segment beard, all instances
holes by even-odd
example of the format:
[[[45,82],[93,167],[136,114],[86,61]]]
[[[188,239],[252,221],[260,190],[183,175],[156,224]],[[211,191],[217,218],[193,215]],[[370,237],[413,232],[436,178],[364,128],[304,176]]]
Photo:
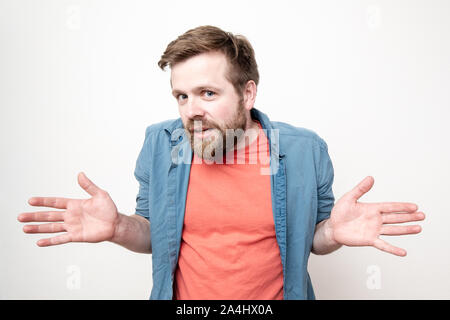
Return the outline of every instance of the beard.
[[[224,155],[231,150],[235,150],[236,146],[245,132],[247,118],[246,118],[244,105],[242,100],[241,100],[236,111],[231,118],[222,126],[214,122],[199,118],[188,119],[184,127],[192,149],[198,158],[205,160],[205,162],[210,163],[214,162],[219,163],[223,163]],[[205,137],[199,137],[194,135],[194,131],[199,131],[208,129],[208,135]]]

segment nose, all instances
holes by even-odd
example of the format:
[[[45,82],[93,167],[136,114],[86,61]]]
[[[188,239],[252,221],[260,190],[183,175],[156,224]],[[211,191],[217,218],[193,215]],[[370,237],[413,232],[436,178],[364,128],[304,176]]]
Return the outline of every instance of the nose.
[[[203,117],[205,113],[205,111],[201,105],[201,103],[194,98],[196,97],[194,97],[190,99],[189,98],[185,106],[186,108],[186,116],[191,119],[196,118]]]

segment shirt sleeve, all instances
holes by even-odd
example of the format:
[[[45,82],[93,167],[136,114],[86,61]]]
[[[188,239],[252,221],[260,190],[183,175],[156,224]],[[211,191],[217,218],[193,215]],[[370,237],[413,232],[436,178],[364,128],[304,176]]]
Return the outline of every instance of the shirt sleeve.
[[[326,143],[320,138],[320,152],[318,170],[318,188],[317,192],[318,196],[318,209],[316,221],[316,224],[324,220],[329,218],[332,209],[334,205],[335,198],[333,193],[332,186],[334,178],[334,171],[333,167],[332,162],[328,153],[328,148]]]
[[[149,183],[150,175],[149,173],[150,169],[149,160],[150,162],[149,145],[149,128],[147,128],[146,131],[144,143],[142,148],[137,159],[134,174],[135,177],[139,183],[139,189],[138,193],[136,197],[136,207],[135,214],[139,215],[149,220]]]

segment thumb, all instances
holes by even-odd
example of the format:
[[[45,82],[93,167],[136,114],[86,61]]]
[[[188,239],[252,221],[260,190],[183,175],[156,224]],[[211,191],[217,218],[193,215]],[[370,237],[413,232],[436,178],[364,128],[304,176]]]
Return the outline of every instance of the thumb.
[[[347,196],[356,201],[371,189],[374,183],[374,178],[371,176],[367,176],[367,177],[363,179],[360,183],[349,192],[348,192]]]
[[[78,175],[78,182],[79,184],[86,192],[92,196],[94,196],[100,192],[102,190],[98,187],[89,179],[87,177],[84,173],[85,172],[80,172]]]

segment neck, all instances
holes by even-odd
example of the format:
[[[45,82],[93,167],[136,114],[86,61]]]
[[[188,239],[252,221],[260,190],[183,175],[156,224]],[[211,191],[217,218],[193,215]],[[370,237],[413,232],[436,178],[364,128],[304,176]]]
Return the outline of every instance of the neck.
[[[246,126],[244,131],[244,135],[241,137],[236,146],[236,150],[238,150],[247,146],[253,143],[257,137],[258,135],[259,130],[259,126],[257,122],[252,119],[251,120],[250,112],[247,112],[247,117]]]

